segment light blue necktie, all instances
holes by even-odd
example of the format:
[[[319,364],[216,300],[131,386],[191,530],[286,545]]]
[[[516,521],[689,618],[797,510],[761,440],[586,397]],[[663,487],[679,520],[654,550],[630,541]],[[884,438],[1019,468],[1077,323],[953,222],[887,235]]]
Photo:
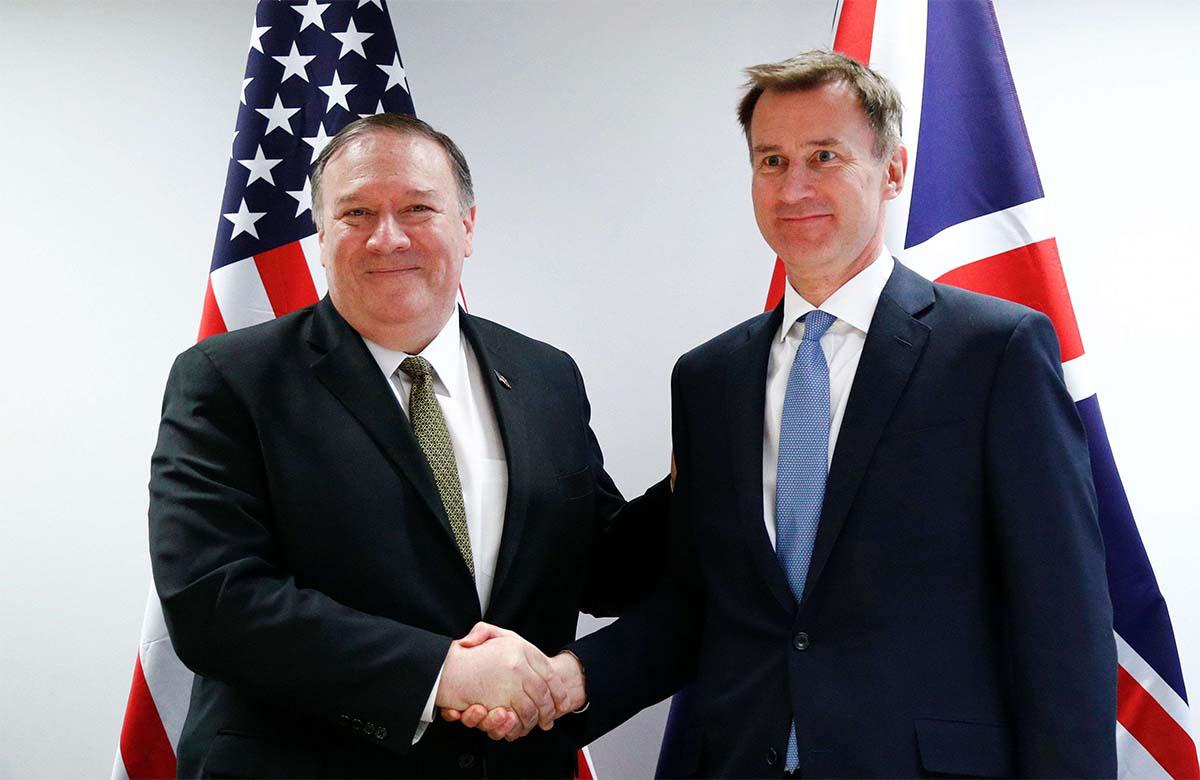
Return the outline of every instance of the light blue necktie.
[[[829,370],[819,340],[836,318],[818,309],[805,315],[805,331],[790,371],[784,400],[780,433],[776,488],[776,553],[785,571],[790,588],[797,602],[801,599],[807,577],[823,501],[828,467],[828,449],[830,426]],[[789,735],[784,769],[792,773],[798,766],[798,747],[794,723]]]

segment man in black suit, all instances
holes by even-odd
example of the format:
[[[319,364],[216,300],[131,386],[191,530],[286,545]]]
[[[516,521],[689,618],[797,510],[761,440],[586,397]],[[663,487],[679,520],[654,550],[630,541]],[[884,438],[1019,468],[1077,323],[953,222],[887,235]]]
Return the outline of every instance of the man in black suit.
[[[179,776],[314,777],[569,777],[574,767],[574,746],[551,724],[566,696],[553,670],[568,658],[544,657],[573,639],[579,609],[610,615],[653,579],[653,555],[665,546],[666,484],[627,506],[603,468],[580,375],[569,355],[455,307],[463,259],[470,254],[475,212],[469,169],[452,140],[411,116],[381,115],[352,123],[331,141],[312,166],[313,205],[330,295],[314,306],[269,323],[205,340],[177,358],[168,382],[150,486],[150,545],[155,578],[174,648],[197,676],[178,752]],[[491,742],[481,733],[432,718],[435,707],[466,707],[471,701],[504,708],[511,735],[535,733],[518,743]],[[483,619],[514,632],[481,645],[457,640]],[[601,570],[620,564],[621,578]]]
[[[1021,306],[929,282],[894,261],[883,246],[885,205],[902,189],[908,156],[899,139],[901,102],[891,84],[842,54],[811,52],[787,61],[753,68],[739,115],[751,150],[753,203],[760,231],[786,265],[789,284],[782,305],[717,337],[680,358],[672,379],[673,437],[679,475],[673,502],[673,573],[661,590],[613,625],[570,646],[587,672],[584,692],[574,666],[575,707],[587,696],[586,736],[593,739],[693,678],[684,759],[668,771],[701,777],[908,777],[936,775],[1090,777],[1115,775],[1115,655],[1103,555],[1084,431],[1063,381],[1055,333],[1047,317]],[[474,724],[482,711],[473,707],[464,717]]]

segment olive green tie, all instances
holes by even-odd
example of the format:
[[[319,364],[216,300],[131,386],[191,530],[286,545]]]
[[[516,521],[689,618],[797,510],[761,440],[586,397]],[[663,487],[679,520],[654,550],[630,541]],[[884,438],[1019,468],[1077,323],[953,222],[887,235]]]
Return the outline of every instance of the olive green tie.
[[[415,356],[404,359],[400,367],[412,380],[409,402],[409,418],[416,438],[432,471],[439,494],[460,552],[470,571],[474,577],[473,558],[466,520],[462,492],[453,447],[440,406],[434,394],[432,366],[425,358]]]

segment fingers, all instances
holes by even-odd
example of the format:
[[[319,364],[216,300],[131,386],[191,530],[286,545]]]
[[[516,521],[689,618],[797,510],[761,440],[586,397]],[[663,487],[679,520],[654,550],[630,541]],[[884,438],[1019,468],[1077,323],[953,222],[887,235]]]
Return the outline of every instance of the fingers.
[[[453,642],[444,667],[436,701],[444,720],[485,731],[491,738],[513,740],[524,736],[537,726],[549,731],[557,717],[570,711],[572,698],[569,683],[563,683],[551,662],[539,649],[513,632],[482,622],[474,625],[465,637]]]
[[[548,682],[548,687],[550,691],[556,713],[556,717],[560,717],[573,711],[574,707],[572,706],[571,693],[566,680],[558,674],[553,674]]]
[[[489,712],[483,705],[475,704],[462,713],[462,723],[469,728],[476,728],[488,716]]]
[[[537,647],[530,643],[525,642],[525,660],[536,674],[547,682],[555,676],[547,658]]]
[[[521,691],[508,706],[516,715],[520,722],[520,728],[522,735],[527,733],[538,724],[541,718],[540,708],[532,698]]]
[[[532,673],[523,681],[523,690],[526,696],[533,702],[537,709],[537,721],[543,730],[549,730],[557,716],[557,709],[546,680],[536,675]]]
[[[549,730],[558,714],[558,703],[550,687],[556,676],[547,658],[535,645],[525,642],[525,661],[536,678],[527,679],[523,687],[526,693],[539,705],[539,725],[544,730]]]
[[[507,739],[512,742],[518,737],[519,733],[518,727],[519,721],[516,714],[504,708],[496,708],[489,712],[479,727],[485,731],[492,740]]]

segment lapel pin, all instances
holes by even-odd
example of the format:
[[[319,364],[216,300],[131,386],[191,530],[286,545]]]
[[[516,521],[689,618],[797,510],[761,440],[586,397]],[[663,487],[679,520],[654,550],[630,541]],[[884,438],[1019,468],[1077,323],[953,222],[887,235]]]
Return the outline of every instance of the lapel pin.
[[[512,386],[507,378],[497,370],[493,370],[499,382],[506,388],[511,390]]]

